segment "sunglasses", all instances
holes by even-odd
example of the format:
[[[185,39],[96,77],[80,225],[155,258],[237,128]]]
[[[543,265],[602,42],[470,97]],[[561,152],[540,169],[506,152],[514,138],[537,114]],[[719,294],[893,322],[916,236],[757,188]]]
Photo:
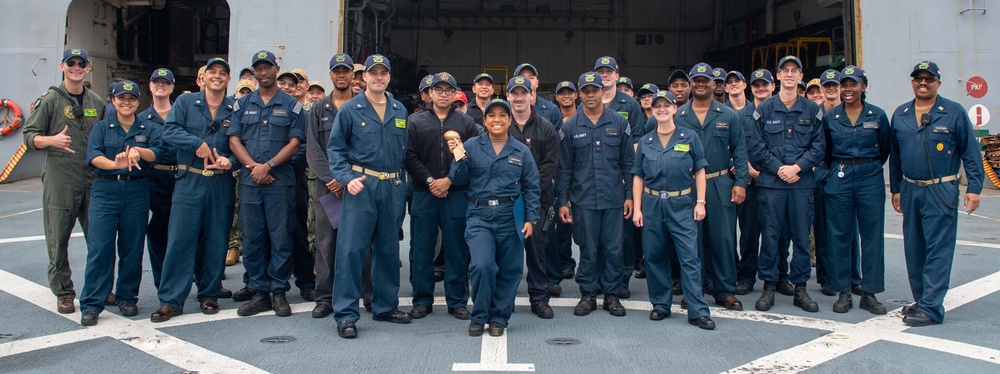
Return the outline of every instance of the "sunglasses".
[[[929,83],[933,83],[939,80],[935,77],[917,76],[918,77],[913,77],[912,80],[917,83],[925,83],[923,82]]]
[[[81,68],[86,68],[88,64],[86,61],[69,60],[65,62],[66,66],[71,67],[79,66]]]

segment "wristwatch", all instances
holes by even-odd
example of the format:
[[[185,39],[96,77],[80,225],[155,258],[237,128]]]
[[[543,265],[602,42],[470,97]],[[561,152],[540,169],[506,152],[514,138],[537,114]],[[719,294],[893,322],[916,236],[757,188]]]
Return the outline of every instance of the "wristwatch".
[[[425,181],[427,185],[428,183],[428,185],[432,183],[434,180],[434,178],[430,176],[425,180]]]
[[[707,201],[705,200],[696,200],[696,203],[701,204],[707,204]]]
[[[272,169],[275,168],[276,165],[273,160],[269,160],[266,164]]]

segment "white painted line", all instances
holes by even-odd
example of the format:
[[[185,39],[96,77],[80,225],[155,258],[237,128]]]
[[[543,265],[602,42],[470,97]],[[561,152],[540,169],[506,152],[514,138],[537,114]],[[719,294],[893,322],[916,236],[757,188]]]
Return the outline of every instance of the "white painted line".
[[[12,217],[19,215],[36,212],[44,210],[41,208],[37,208],[39,209],[35,209],[16,213],[0,216],[0,219]]]
[[[92,329],[82,329],[61,333],[48,335],[27,339],[16,340],[2,344],[0,344],[0,357],[10,356],[42,349],[60,346],[73,343],[107,336],[103,333]]]
[[[98,325],[86,328],[87,332],[63,337],[74,337],[82,341],[102,336],[110,337],[168,363],[189,371],[224,373],[264,373],[264,371],[246,363],[212,351],[156,330],[148,320],[132,320],[107,312],[101,314]],[[55,309],[55,299],[47,288],[0,269],[0,289],[8,293],[75,322],[79,321],[80,313],[58,314]],[[37,338],[27,341],[37,345],[42,340]],[[75,341],[66,340],[58,342],[64,345]],[[0,349],[0,357],[10,355]],[[20,340],[6,344],[20,344]]]
[[[0,239],[0,244],[20,243],[21,242],[38,241],[45,240],[45,235],[37,235],[35,236],[31,236],[10,238]],[[76,238],[84,236],[82,232],[76,232],[71,234],[71,238]]]
[[[510,372],[535,372],[534,364],[512,364],[508,363],[507,339],[508,333],[498,337],[493,337],[486,334],[482,337],[481,360],[479,363],[457,363],[453,364],[452,371],[490,371],[495,372],[499,371]]]
[[[994,363],[1000,363],[1000,351],[965,343],[921,336],[901,332],[909,327],[902,323],[900,311],[894,310],[886,315],[873,318],[858,324],[831,325],[832,329],[831,333],[797,346],[762,357],[739,367],[731,369],[726,373],[748,373],[753,372],[786,373],[799,372],[812,368],[879,340],[886,340],[968,357]],[[1000,290],[1000,271],[950,290],[944,302],[946,309],[954,309]]]
[[[1000,244],[990,243],[985,243],[972,241],[962,240],[956,240],[956,246],[968,246],[988,248],[996,249],[1000,249]],[[895,239],[902,240],[904,236],[897,234],[885,234],[885,239]]]

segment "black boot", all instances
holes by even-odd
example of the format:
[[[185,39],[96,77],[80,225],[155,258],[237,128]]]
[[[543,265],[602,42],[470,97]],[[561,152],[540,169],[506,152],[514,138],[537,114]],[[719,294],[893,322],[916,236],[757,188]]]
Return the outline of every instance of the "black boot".
[[[819,308],[817,303],[810,298],[807,291],[804,283],[800,283],[795,286],[794,290],[793,305],[799,307],[803,310],[809,312],[818,312]]]
[[[581,299],[574,309],[574,315],[581,316],[585,316],[597,308],[596,301],[596,293],[583,293]]]
[[[853,306],[852,296],[850,292],[840,292],[838,299],[832,306],[832,310],[837,313],[847,313]]]
[[[776,284],[773,282],[764,282],[764,285],[761,297],[758,300],[755,305],[755,309],[761,311],[766,311],[770,309],[774,304],[774,299],[776,288]]]

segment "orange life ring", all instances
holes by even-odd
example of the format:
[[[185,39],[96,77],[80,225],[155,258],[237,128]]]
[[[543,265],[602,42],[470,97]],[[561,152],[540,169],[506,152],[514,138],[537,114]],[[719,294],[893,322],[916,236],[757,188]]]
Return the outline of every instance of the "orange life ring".
[[[0,129],[0,138],[8,136],[18,129],[24,119],[21,111],[17,104],[8,99],[2,99],[0,102],[0,107],[6,108],[8,113],[13,114],[14,118],[10,118],[5,114],[0,120],[0,126],[9,122],[9,125]]]

